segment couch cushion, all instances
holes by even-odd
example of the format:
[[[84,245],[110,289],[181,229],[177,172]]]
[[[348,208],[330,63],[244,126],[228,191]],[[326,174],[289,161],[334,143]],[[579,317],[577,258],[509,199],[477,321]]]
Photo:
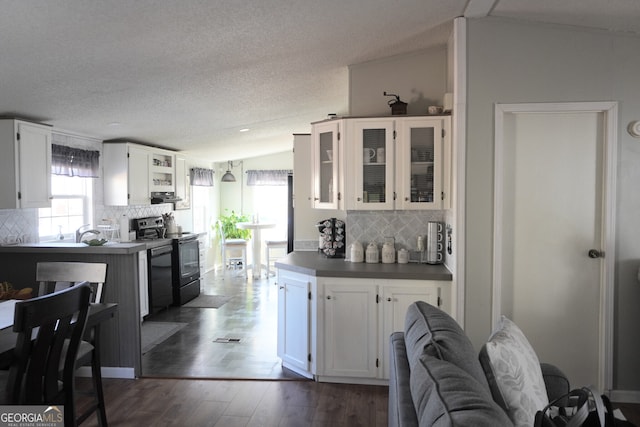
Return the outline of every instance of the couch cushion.
[[[412,397],[420,426],[466,426],[483,427],[510,426],[511,422],[505,413],[491,398],[483,386],[464,370],[447,361],[439,359],[428,354],[424,354],[417,358],[412,368],[410,381]]]
[[[410,387],[410,370],[406,354],[406,349],[404,341],[404,334],[401,332],[393,332],[390,337],[390,362],[389,385],[388,420],[388,427],[419,427],[416,415]]]
[[[459,367],[476,379],[489,395],[489,385],[479,362],[476,351],[468,338],[456,321],[445,312],[423,301],[417,301],[409,306],[407,312],[405,320],[405,343],[407,350],[407,356],[412,370],[415,362],[423,353],[449,362]]]
[[[533,426],[536,411],[542,409],[549,403],[539,361],[534,350],[518,326],[503,315],[500,321],[489,340],[482,348],[480,354],[480,361],[489,383],[494,400],[504,409],[515,426]]]

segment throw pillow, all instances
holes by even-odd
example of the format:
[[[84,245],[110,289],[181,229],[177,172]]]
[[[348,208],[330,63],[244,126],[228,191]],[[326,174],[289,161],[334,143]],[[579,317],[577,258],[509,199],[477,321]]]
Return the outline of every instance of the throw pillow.
[[[523,333],[514,322],[503,316],[486,344],[482,348],[480,354],[480,361],[488,381],[494,400],[504,409],[515,426],[533,426],[536,411],[541,410],[549,403],[538,357]]]

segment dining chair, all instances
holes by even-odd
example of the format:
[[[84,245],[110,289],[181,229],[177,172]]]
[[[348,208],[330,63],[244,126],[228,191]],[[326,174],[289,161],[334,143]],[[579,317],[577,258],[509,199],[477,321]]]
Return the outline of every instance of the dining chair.
[[[226,239],[222,226],[219,224],[219,231],[221,242],[222,261],[223,269],[232,268],[236,268],[241,263],[245,278],[247,275],[247,256],[248,240],[239,238]]]
[[[2,400],[4,404],[35,405],[64,405],[64,426],[76,426],[74,393],[75,385],[76,356],[82,339],[88,315],[91,293],[90,287],[84,284],[47,295],[17,302],[15,306],[13,330],[17,335],[13,359],[7,375],[5,394]],[[62,376],[59,375],[62,366]]]
[[[49,294],[61,288],[72,286],[82,283],[88,283],[92,290],[91,303],[102,303],[103,287],[106,280],[107,268],[107,263],[67,262],[38,262],[36,268],[36,281],[40,283],[39,295]],[[77,366],[79,367],[91,364],[92,389],[90,393],[78,390],[78,394],[90,394],[93,398],[93,403],[81,414],[77,416],[78,425],[93,413],[97,411],[99,426],[107,426],[106,410],[102,382],[100,357],[98,345],[99,337],[99,329],[97,327],[88,329],[80,346],[77,357]]]

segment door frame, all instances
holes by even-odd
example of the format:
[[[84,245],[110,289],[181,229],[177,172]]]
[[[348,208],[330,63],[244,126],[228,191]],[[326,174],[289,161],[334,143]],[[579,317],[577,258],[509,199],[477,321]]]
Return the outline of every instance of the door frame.
[[[604,115],[602,195],[602,247],[606,256],[602,259],[600,283],[598,370],[598,388],[606,392],[612,389],[613,366],[614,284],[615,250],[615,220],[616,198],[618,102],[567,102],[565,103],[531,103],[495,104],[494,198],[492,308],[491,307],[493,325],[497,323],[501,314],[503,285],[502,280],[502,243],[503,239],[502,230],[503,217],[501,208],[504,197],[503,191],[505,135],[505,127],[508,116],[525,113],[600,113]]]

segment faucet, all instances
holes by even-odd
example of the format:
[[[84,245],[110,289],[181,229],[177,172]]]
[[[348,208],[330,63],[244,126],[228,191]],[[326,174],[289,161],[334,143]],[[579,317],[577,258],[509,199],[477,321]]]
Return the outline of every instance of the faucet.
[[[81,226],[77,229],[75,233],[76,239],[75,238],[76,243],[80,243],[82,238],[84,235],[89,233],[100,234],[100,230],[91,229],[83,231],[81,231],[83,228],[88,226],[91,224],[86,224]]]

